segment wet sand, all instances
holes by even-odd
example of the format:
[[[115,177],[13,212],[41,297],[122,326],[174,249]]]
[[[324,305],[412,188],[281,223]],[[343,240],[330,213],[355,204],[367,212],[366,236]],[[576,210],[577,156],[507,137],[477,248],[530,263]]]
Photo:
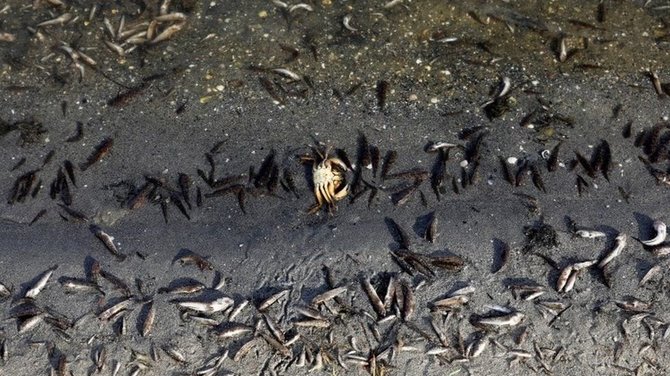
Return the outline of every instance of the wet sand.
[[[30,375],[57,370],[61,361],[73,375],[96,374],[95,356],[104,346],[108,356],[101,374],[110,374],[118,361],[121,374],[189,375],[193,374],[470,374],[665,374],[668,328],[667,263],[637,241],[654,237],[653,220],[667,220],[666,185],[658,182],[637,156],[652,160],[660,180],[667,169],[665,125],[652,128],[669,117],[667,96],[658,96],[646,71],[651,68],[665,84],[668,47],[659,4],[608,4],[601,23],[597,4],[548,3],[537,8],[405,2],[388,9],[369,1],[346,5],[314,2],[313,11],[280,9],[267,2],[235,7],[177,2],[168,11],[185,13],[185,26],[170,39],[153,45],[149,40],[120,59],[103,42],[120,39],[104,30],[104,17],[117,27],[123,14],[128,29],[161,15],[158,6],[141,11],[132,2],[101,8],[89,22],[90,8],[73,3],[62,9],[42,4],[35,10],[13,2],[1,15],[0,31],[16,34],[14,42],[2,42],[2,135],[0,139],[3,193],[0,228],[0,282],[13,290],[2,306],[3,374]],[[310,167],[298,161],[316,142],[345,150],[363,179],[331,216],[326,209],[310,216],[306,210],[314,203]],[[94,263],[127,283],[133,301],[128,310],[105,321],[98,316],[128,295],[100,276],[101,293],[68,293],[59,281],[68,276],[91,281]],[[623,232],[628,244],[607,268],[606,279],[597,265],[583,270],[570,293],[556,292],[560,270],[576,262],[602,259]],[[361,135],[384,156],[392,149],[399,155],[386,179],[361,165]],[[214,326],[179,310],[178,301],[208,301],[230,297],[234,308],[211,316]],[[339,297],[313,306],[324,317],[323,328],[302,327],[299,307],[308,307],[317,295],[346,286]],[[14,318],[22,298],[44,271],[59,266],[33,302],[41,313]],[[391,277],[398,285],[382,316],[376,312],[361,284],[368,278],[383,300]],[[512,326],[478,328],[480,317],[501,316],[500,307],[523,314],[522,322]],[[434,186],[438,154],[424,151],[433,142],[452,142],[442,183]],[[435,311],[434,303],[469,285],[472,289],[464,306]],[[208,287],[194,295],[159,294],[159,289],[197,280]],[[83,79],[60,40],[96,59],[96,68],[83,63]],[[207,257],[212,271],[173,261],[186,249]],[[607,176],[590,170],[605,139],[612,152]],[[65,25],[38,28],[43,35],[24,28],[69,12],[81,18]],[[125,259],[119,262],[91,232],[92,224],[109,234]],[[36,176],[21,199],[12,191],[16,180],[33,170]],[[429,263],[449,255],[464,260],[461,270],[448,270]],[[216,334],[233,326],[232,321],[254,329],[235,338],[219,339]],[[571,223],[604,232],[604,239],[576,238]],[[114,141],[108,153],[87,168],[81,168],[106,138]],[[391,257],[403,253],[403,241],[421,262],[409,268]],[[432,243],[423,238],[430,213],[436,213],[438,235]],[[512,293],[523,284],[545,292],[530,301]],[[490,107],[485,108],[505,77],[512,89]],[[528,240],[542,224],[557,243]],[[147,336],[140,335],[152,300],[156,320]],[[556,171],[548,171],[548,154],[560,142]],[[209,157],[214,163],[214,179],[240,177],[211,188]],[[258,309],[267,298],[285,289],[285,295],[265,310]],[[621,308],[623,301],[649,302],[637,312]],[[179,185],[179,174],[189,175],[188,204]],[[19,333],[21,321],[42,318],[36,327]],[[299,82],[271,70],[285,68],[300,75]],[[172,360],[165,348],[178,349],[187,361]],[[500,157],[514,176],[514,185],[505,180]],[[657,264],[660,271],[641,286],[639,281]],[[418,188],[398,203],[402,191],[415,183]],[[356,31],[347,30],[341,20],[349,14]],[[561,63],[561,37],[571,52]],[[58,330],[57,311],[71,322]],[[408,240],[399,240],[393,221],[405,231]],[[232,189],[220,197],[207,196],[225,186]],[[249,303],[230,321],[231,310],[245,302]],[[144,188],[147,202],[131,205]],[[66,161],[72,161],[75,180],[67,176]],[[588,167],[578,163],[575,151],[587,158]],[[293,177],[296,189],[291,192],[285,170]],[[509,257],[502,263],[503,243],[509,247]],[[425,171],[408,178],[392,174]],[[208,361],[223,361],[208,373]],[[161,23],[160,30],[182,21]],[[346,173],[349,184],[357,172]]]

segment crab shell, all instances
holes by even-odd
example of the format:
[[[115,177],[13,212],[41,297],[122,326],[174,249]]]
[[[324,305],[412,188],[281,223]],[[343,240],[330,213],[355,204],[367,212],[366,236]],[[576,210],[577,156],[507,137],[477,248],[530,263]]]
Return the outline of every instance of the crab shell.
[[[316,200],[314,206],[310,209],[310,213],[315,213],[326,203],[330,209],[335,208],[336,202],[347,196],[350,187],[347,185],[340,189],[341,185],[344,180],[343,171],[347,170],[345,163],[337,157],[323,159],[320,163],[315,163],[313,167],[313,175],[314,193]]]

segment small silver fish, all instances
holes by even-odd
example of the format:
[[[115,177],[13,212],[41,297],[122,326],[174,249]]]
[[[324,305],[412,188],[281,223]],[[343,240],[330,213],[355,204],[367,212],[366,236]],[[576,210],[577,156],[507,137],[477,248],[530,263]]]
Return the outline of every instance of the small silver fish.
[[[182,351],[179,350],[179,349],[172,345],[166,345],[162,347],[168,356],[179,363],[187,363],[186,358]]]
[[[116,257],[119,262],[125,260],[126,256],[119,251],[114,243],[114,238],[105,232],[99,227],[95,225],[91,225],[90,229],[99,240],[103,243],[110,253]]]
[[[217,337],[222,339],[233,338],[237,338],[245,335],[249,333],[253,332],[254,328],[248,325],[239,323],[226,323],[226,328],[217,329],[215,333]]]
[[[44,314],[39,314],[33,316],[26,319],[21,322],[20,323],[18,327],[18,333],[24,333],[33,329],[44,320]]]
[[[168,27],[155,37],[150,43],[152,44],[156,44],[163,41],[170,39],[173,35],[179,31],[184,27],[185,23],[177,23],[179,24],[175,24]]]
[[[54,265],[54,266],[47,270],[42,275],[38,280],[33,287],[26,292],[25,297],[33,299],[42,291],[48,282],[53,273],[58,267],[58,265]]]
[[[60,16],[50,20],[44,21],[38,24],[37,23],[37,27],[51,26],[54,25],[62,25],[66,23],[72,19],[72,14],[70,13],[65,13]]]
[[[524,313],[519,312],[515,312],[507,315],[487,318],[484,318],[477,320],[477,323],[481,325],[492,326],[515,326],[519,324],[525,317]]]
[[[328,320],[316,319],[309,319],[305,320],[301,320],[295,321],[293,322],[295,326],[302,327],[307,327],[326,328],[330,327],[330,323]]]
[[[340,288],[335,288],[318,295],[313,298],[311,304],[314,305],[318,305],[318,304],[326,302],[347,291],[347,287],[338,287]]]
[[[488,337],[485,335],[480,338],[470,343],[467,348],[465,356],[468,358],[474,358],[480,356],[484,351],[486,349],[489,342]]]
[[[573,289],[577,279],[581,272],[580,270],[574,270],[574,268],[568,279],[563,289],[563,292],[569,292]]]
[[[655,237],[649,240],[641,241],[641,243],[647,246],[655,246],[660,244],[664,242],[667,235],[667,227],[665,223],[661,221],[657,220],[653,224],[654,228],[657,233]]]
[[[465,295],[457,295],[443,299],[433,302],[433,306],[437,308],[447,308],[449,309],[459,307],[465,304],[469,301],[469,297]]]
[[[592,239],[596,238],[605,237],[606,235],[604,232],[592,230],[579,230],[575,232],[575,235],[582,238],[588,238]]]
[[[568,265],[563,269],[559,275],[557,282],[557,291],[559,292],[563,291],[568,280],[573,271],[573,267],[572,265]]]
[[[343,26],[348,30],[352,32],[356,32],[359,30],[351,26],[351,21],[353,16],[350,14],[348,14],[344,16],[343,21]]]
[[[366,294],[367,295],[372,306],[375,311],[380,318],[386,316],[386,310],[383,303],[379,297],[376,291],[368,279],[364,278],[362,282],[363,288]]]
[[[447,149],[459,146],[456,144],[445,142],[435,142],[431,144],[426,148],[427,153],[428,152],[436,152],[441,149]]]
[[[168,14],[160,15],[154,18],[155,21],[160,22],[178,22],[185,21],[187,17],[184,13],[178,12],[174,12]]]
[[[610,262],[615,258],[621,254],[622,250],[626,247],[627,243],[627,235],[622,233],[616,237],[615,242],[615,246],[613,250],[602,259],[598,265],[599,268],[602,268]]]
[[[234,303],[233,299],[226,297],[222,297],[211,302],[189,301],[181,301],[176,303],[180,308],[187,309],[199,312],[208,313],[214,313],[218,312],[223,311],[233,305]]]
[[[100,320],[107,321],[118,313],[129,308],[135,301],[134,297],[129,297],[113,305],[99,314],[98,317]]]
[[[146,337],[151,333],[155,319],[156,312],[153,300],[145,304],[149,305],[148,306],[147,313],[142,324],[141,336]]]
[[[286,295],[288,294],[289,290],[282,290],[272,295],[266,299],[261,302],[258,307],[258,311],[263,311],[267,309],[278,301]]]

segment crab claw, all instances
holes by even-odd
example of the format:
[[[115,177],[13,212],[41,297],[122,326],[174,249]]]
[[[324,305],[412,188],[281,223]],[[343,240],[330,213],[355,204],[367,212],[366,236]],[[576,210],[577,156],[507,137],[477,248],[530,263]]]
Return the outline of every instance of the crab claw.
[[[328,159],[328,162],[333,163],[340,167],[341,168],[345,171],[349,170],[347,166],[340,158],[334,157]]]
[[[337,201],[341,200],[347,196],[349,192],[349,184],[346,184],[341,190],[337,192],[333,195],[333,198]]]

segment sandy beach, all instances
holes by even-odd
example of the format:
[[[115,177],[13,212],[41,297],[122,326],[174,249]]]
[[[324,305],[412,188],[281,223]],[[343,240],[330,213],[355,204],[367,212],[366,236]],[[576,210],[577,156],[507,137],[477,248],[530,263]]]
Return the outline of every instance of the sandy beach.
[[[118,2],[36,1],[34,5],[12,0],[0,7],[0,182],[5,200],[0,203],[0,374],[5,375],[511,375],[663,375],[668,369],[669,310],[666,229],[670,125],[669,16],[662,2],[543,2],[539,3],[406,1],[306,2]],[[322,161],[316,151],[341,159],[346,168],[333,167],[349,191],[335,206],[308,213],[315,202],[313,160]]]

